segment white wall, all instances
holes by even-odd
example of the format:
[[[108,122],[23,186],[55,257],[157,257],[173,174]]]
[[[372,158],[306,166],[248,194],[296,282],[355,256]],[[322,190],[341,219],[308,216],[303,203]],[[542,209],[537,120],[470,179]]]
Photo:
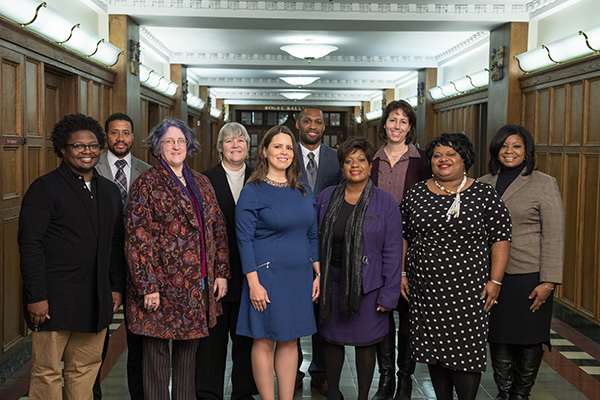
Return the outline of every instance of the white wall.
[[[582,30],[600,25],[600,1],[596,0],[581,0],[569,6],[556,12],[551,15],[541,18],[530,23],[528,49],[530,50],[543,44],[549,43],[575,33]]]
[[[109,38],[100,34],[100,21],[99,14],[78,0],[46,0],[46,3],[51,7],[59,11],[67,18],[87,29],[107,39]],[[102,28],[106,31],[108,29]],[[15,1],[17,0],[10,0]]]
[[[489,42],[479,46],[465,54],[440,65],[438,68],[437,84],[442,85],[451,81],[462,78],[469,74],[482,70],[484,68],[489,68]]]
[[[399,100],[409,98],[417,95],[417,78],[412,80],[405,83],[401,86],[395,88],[395,92],[394,99]]]

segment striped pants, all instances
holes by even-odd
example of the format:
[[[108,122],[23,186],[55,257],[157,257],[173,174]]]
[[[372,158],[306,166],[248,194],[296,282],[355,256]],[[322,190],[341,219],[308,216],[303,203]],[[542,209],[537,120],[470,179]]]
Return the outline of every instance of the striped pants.
[[[198,339],[188,340],[172,340],[172,357],[169,350],[169,340],[150,337],[143,337],[143,376],[144,396],[145,400],[195,400],[195,376],[196,352],[198,345]],[[172,396],[169,395],[169,384],[172,371]]]

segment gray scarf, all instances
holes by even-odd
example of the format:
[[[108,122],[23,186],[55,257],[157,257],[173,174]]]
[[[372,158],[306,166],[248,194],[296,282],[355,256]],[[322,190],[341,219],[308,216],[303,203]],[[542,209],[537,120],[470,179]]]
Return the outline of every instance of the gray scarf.
[[[339,304],[341,317],[345,317],[351,314],[360,315],[362,292],[363,227],[364,217],[372,196],[374,186],[370,178],[346,223],[345,230],[345,237],[343,249],[343,261],[341,278]],[[345,198],[346,181],[343,181],[334,189],[322,224],[321,247],[321,271],[322,282],[321,289],[322,295],[319,300],[320,308],[320,320],[327,321],[331,318],[332,284],[332,279],[330,259],[331,259],[333,232],[333,224],[338,217]]]

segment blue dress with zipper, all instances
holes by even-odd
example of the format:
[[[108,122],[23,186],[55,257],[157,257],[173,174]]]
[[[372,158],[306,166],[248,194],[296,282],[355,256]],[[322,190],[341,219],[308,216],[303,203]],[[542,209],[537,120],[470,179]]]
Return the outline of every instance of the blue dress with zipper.
[[[236,227],[239,250],[244,274],[256,271],[261,285],[266,289],[270,302],[264,312],[256,311],[251,304],[247,280],[244,281],[236,334],[257,338],[265,338],[277,341],[286,341],[305,336],[311,335],[316,332],[316,326],[312,301],[313,271],[312,261],[318,261],[319,251],[319,244],[315,201],[312,193],[308,187],[306,197],[299,190],[288,187],[278,187],[262,182],[251,182],[242,189],[236,208]]]

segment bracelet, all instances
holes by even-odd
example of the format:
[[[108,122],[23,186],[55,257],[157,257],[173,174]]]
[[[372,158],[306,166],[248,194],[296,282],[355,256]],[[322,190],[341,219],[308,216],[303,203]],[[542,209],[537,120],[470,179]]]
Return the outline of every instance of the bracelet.
[[[406,277],[407,275],[408,274],[404,271],[402,271],[401,275],[402,273],[402,277]]]
[[[548,286],[544,283],[541,284],[547,289],[551,291],[554,291],[555,287],[550,287]]]
[[[502,286],[502,282],[497,281],[493,279],[490,279],[491,282],[497,285]]]
[[[321,275],[320,271],[319,273],[315,273],[315,277],[320,277]]]

